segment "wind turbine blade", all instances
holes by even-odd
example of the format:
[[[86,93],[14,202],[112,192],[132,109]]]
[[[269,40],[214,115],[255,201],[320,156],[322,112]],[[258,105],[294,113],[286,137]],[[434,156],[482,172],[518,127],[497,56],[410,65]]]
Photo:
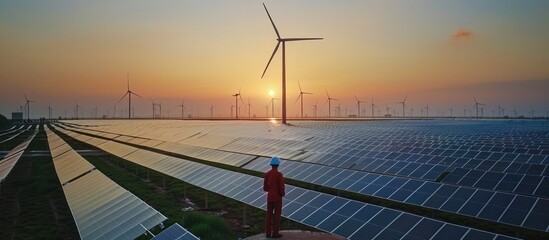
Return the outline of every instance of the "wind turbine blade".
[[[130,93],[135,95],[141,98],[143,98],[143,97],[136,93],[132,92],[130,92]]]
[[[129,92],[126,92],[122,97],[117,103],[117,104],[121,102],[124,98],[125,96],[129,94]],[[77,104],[77,103],[76,102],[76,104]]]
[[[299,94],[295,102],[296,104],[300,98],[302,94]]]
[[[263,74],[262,74],[261,78],[263,78],[269,66],[277,51],[279,47],[280,43],[281,42],[278,42],[267,64],[265,69],[264,70]]]
[[[359,101],[360,102],[356,96],[355,94],[355,98],[358,104]]]
[[[129,72],[127,72],[127,87],[128,91],[130,91],[129,78]]]
[[[402,103],[406,103],[404,102],[406,101],[408,96],[406,96]]]
[[[300,41],[315,40],[323,40],[323,38],[285,38],[280,40],[285,41]]]
[[[303,94],[314,95],[312,93],[304,92],[301,93]]]
[[[476,97],[474,97],[475,103],[479,104],[478,103],[476,99]]]
[[[279,39],[281,38],[279,33],[274,23],[274,22],[271,17],[267,9],[265,4],[263,2],[263,5],[270,20],[278,38]]]
[[[331,99],[331,100],[338,101],[338,99],[332,98]]]
[[[300,83],[298,80],[298,84],[300,92],[301,94],[303,92],[301,86],[300,87]]]
[[[330,97],[327,91],[327,89],[325,89],[326,94],[328,98],[329,100],[330,98]]]

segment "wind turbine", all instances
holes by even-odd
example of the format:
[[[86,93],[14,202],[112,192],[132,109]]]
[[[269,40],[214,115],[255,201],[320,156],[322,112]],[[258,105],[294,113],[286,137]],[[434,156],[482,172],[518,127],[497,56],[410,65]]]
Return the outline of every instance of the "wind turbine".
[[[79,117],[79,107],[80,107],[77,101],[75,99],[75,105],[76,115],[76,119],[80,118]]]
[[[427,104],[425,108],[426,110],[426,116],[429,117],[429,112],[430,108],[428,104]]]
[[[405,103],[407,99],[408,96],[406,96],[404,100],[402,102],[398,102],[396,103],[401,103],[402,105],[402,107],[403,111],[402,116],[405,117]]]
[[[131,96],[132,94],[137,96],[141,98],[142,98],[141,96],[136,93],[135,93],[130,90],[129,77],[129,73],[127,73],[127,91],[122,97],[117,104],[121,102],[127,94],[128,98],[128,118],[131,119],[131,114],[132,110],[131,103]]]
[[[184,101],[183,99],[181,105],[178,105],[178,107],[181,107],[181,117],[183,120],[184,116],[184,112],[185,106],[184,105]]]
[[[243,103],[240,91],[239,89],[239,92],[234,94],[234,95],[231,96],[235,97],[236,107],[236,119],[238,119],[238,99],[240,96],[240,101]]]
[[[51,102],[48,106],[48,116],[50,120],[52,117],[52,113]]]
[[[476,117],[479,118],[478,108],[479,104],[481,106],[485,106],[485,104],[481,103],[479,103],[476,98],[477,97],[474,97],[476,110]]]
[[[263,5],[270,20],[277,36],[277,40],[278,42],[270,58],[262,75],[262,79],[269,66],[269,65],[277,51],[282,42],[282,124],[286,124],[286,75],[285,52],[285,42],[296,41],[318,40],[322,40],[324,38],[282,38],[279,33],[264,3]]]
[[[153,119],[156,118],[156,107],[157,105],[151,97],[152,109],[152,117]],[[115,110],[116,112],[116,109]]]
[[[326,89],[325,89],[327,97],[327,101],[326,102],[328,103],[329,107],[329,112],[328,110],[329,116],[328,116],[330,119],[331,115],[331,103],[332,99],[333,101],[338,101],[338,99],[332,98],[329,95]]]
[[[374,108],[377,107],[374,103],[373,98],[372,99],[371,107],[372,119],[374,116]]]
[[[36,102],[33,100],[29,100],[25,94],[23,93],[24,96],[26,101],[25,107],[27,110],[27,120],[30,120],[30,103],[32,102]]]
[[[364,103],[367,101],[360,101],[356,96],[355,94],[355,98],[357,102],[357,117],[360,117],[360,112],[361,108],[360,107],[360,103]]]
[[[210,111],[211,118],[213,119],[214,112],[214,108],[213,104],[211,104]]]
[[[248,118],[251,118],[251,108],[252,106],[250,102],[250,98],[248,98],[248,105],[247,103],[248,109]]]
[[[312,93],[304,92],[303,92],[299,82],[298,80],[298,84],[300,92],[298,98],[296,99],[296,103],[300,98],[301,100],[301,117],[302,119],[304,115],[303,114],[303,95],[305,94],[312,95]]]
[[[317,115],[317,111],[318,99],[317,102],[313,105],[312,105],[314,112],[313,110],[313,115],[316,119]]]

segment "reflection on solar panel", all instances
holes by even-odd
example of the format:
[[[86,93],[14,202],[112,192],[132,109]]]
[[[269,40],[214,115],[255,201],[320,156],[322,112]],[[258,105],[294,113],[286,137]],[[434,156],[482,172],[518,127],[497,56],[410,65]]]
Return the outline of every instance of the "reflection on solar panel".
[[[485,236],[489,239],[514,239],[505,236],[456,225],[374,205],[288,185],[286,185],[286,194],[284,201],[283,216],[298,222],[351,239],[385,239],[393,237],[414,239],[418,238],[449,239],[473,238],[477,236]],[[123,144],[113,142],[107,145],[103,144],[96,146],[114,155],[205,189],[265,210],[265,194],[262,189],[263,179],[253,176],[214,167],[141,149],[134,148],[134,151],[123,150],[129,146],[122,147]],[[434,234],[427,232],[427,236],[422,229],[427,227],[434,230]],[[450,234],[447,229],[453,230],[456,234]],[[79,139],[78,134],[73,134],[74,138]],[[63,133],[68,131],[60,129]]]
[[[166,217],[120,186],[98,171],[54,133],[46,127],[47,136],[55,168],[59,179],[63,186],[63,190],[82,239],[135,239],[151,228],[164,221]]]
[[[154,237],[153,240],[199,240],[199,239],[187,230],[179,225],[177,222]]]
[[[25,141],[14,148],[3,157],[4,158],[0,160],[0,182],[3,182],[5,179],[9,174],[26,149],[30,143],[34,138],[38,132],[38,128],[36,128],[32,135],[28,137]]]

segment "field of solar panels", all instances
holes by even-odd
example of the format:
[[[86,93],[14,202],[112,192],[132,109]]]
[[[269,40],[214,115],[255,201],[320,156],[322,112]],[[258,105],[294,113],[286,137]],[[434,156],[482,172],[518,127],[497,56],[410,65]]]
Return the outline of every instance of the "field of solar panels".
[[[549,239],[549,126],[548,121],[508,120],[384,120],[360,121],[294,121],[288,126],[266,121],[114,120],[79,120],[52,123],[45,127],[49,147],[57,175],[81,238],[136,238],[167,219],[162,213],[111,180],[67,144],[66,140],[80,142],[146,169],[164,174],[180,181],[258,209],[265,209],[265,195],[262,189],[262,174],[270,168],[268,161],[272,155],[282,158],[280,169],[286,179],[286,194],[283,207],[283,217],[313,228],[351,239]],[[8,153],[0,163],[3,168],[15,159],[20,152]]]

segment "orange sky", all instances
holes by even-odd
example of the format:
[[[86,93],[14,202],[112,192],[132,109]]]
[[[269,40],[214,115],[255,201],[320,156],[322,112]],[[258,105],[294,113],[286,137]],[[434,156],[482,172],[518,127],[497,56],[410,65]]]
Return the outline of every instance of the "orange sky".
[[[100,115],[112,114],[112,109],[126,89],[126,72],[130,73],[132,89],[145,98],[135,101],[136,116],[151,116],[150,98],[162,99],[166,116],[180,114],[177,107],[183,97],[196,114],[209,116],[209,104],[216,105],[215,115],[228,116],[233,94],[240,89],[245,101],[249,98],[254,106],[251,112],[263,117],[270,89],[280,98],[281,60],[279,51],[263,80],[260,76],[276,43],[276,36],[259,1],[217,1],[204,3],[200,1],[170,2],[64,3],[45,3],[39,2],[0,3],[0,101],[0,114],[8,115],[24,102],[23,92],[37,102],[31,105],[32,117],[44,116],[50,103],[56,115],[72,117],[76,100],[82,106],[84,116],[91,114],[91,108],[98,106]],[[308,115],[312,115],[310,106],[318,100],[323,111],[327,113],[325,89],[334,97],[341,99],[342,108],[354,109],[354,95],[397,109],[396,102],[409,95],[409,105],[418,107],[430,104],[442,112],[454,105],[458,108],[472,108],[474,94],[492,109],[498,106],[523,109],[523,115],[532,108],[541,115],[549,109],[549,86],[549,31],[545,23],[549,22],[548,3],[536,1],[493,3],[434,1],[423,1],[413,4],[406,1],[388,1],[383,3],[314,1],[275,1],[266,3],[283,37],[324,37],[324,41],[290,42],[286,47],[289,116],[295,116],[299,108],[295,101],[298,93],[297,80],[304,90],[315,94],[305,97]],[[119,109],[127,107],[125,99]]]

